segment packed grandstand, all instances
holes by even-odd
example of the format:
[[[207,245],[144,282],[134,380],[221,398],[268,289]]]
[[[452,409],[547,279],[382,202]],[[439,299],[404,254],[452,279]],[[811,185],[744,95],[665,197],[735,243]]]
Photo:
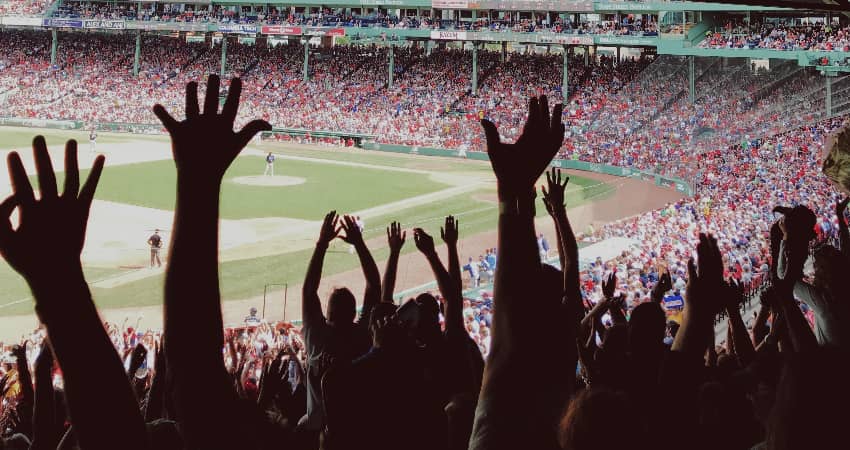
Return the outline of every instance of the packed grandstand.
[[[129,131],[166,132],[150,106],[159,102],[176,118],[185,117],[186,84],[222,72],[222,98],[231,91],[230,78],[242,79],[238,127],[260,118],[278,130],[335,131],[337,137],[313,137],[279,131],[263,138],[345,147],[345,135],[367,135],[375,143],[478,152],[492,151],[481,125],[482,119],[494,123],[503,141],[516,141],[526,130],[529,97],[547,96],[553,104],[562,98],[565,138],[554,159],[620,166],[687,181],[689,195],[664,207],[595,229],[575,230],[580,246],[623,236],[638,243],[615,258],[590,262],[577,269],[581,305],[588,311],[580,326],[577,385],[584,389],[560,423],[558,440],[562,448],[607,448],[588,444],[612,421],[633,423],[626,428],[640,448],[795,448],[806,439],[775,431],[790,423],[765,411],[758,394],[791,402],[793,382],[779,379],[779,349],[804,353],[807,334],[789,323],[800,313],[820,346],[847,345],[833,325],[831,336],[823,328],[849,316],[814,304],[759,299],[775,295],[777,249],[771,239],[776,205],[806,205],[814,214],[812,240],[821,248],[837,242],[844,219],[835,213],[842,196],[821,172],[829,134],[844,126],[850,102],[850,78],[840,72],[826,83],[823,72],[792,60],[770,60],[769,68],[755,65],[748,57],[686,57],[643,51],[639,55],[558,53],[546,51],[513,52],[410,41],[390,48],[386,41],[320,47],[298,38],[275,46],[229,40],[222,68],[222,40],[190,42],[180,36],[150,33],[141,35],[138,75],[133,75],[135,33],[61,32],[2,28],[0,32],[0,117],[81,122],[93,128],[109,124]],[[218,347],[235,392],[275,415],[249,439],[243,448],[272,448],[285,441],[289,448],[317,448],[320,432],[327,448],[352,448],[350,442],[382,448],[465,448],[472,434],[472,448],[497,448],[485,413],[474,413],[481,381],[480,357],[493,361],[497,299],[489,289],[483,298],[465,298],[457,315],[470,340],[455,344],[448,308],[433,315],[447,335],[445,343],[425,333],[413,337],[422,356],[425,375],[392,367],[387,376],[413,379],[444,401],[437,409],[422,391],[409,396],[409,405],[377,394],[377,400],[431,426],[449,416],[449,431],[413,430],[424,444],[391,445],[414,428],[393,419],[386,439],[362,436],[334,419],[355,417],[352,410],[330,408],[353,400],[334,391],[327,357],[352,360],[362,355],[332,349],[314,353],[308,332],[289,323],[261,321],[226,328]],[[64,18],[358,27],[415,28],[653,36],[659,33],[658,16],[629,16],[617,21],[578,21],[541,15],[522,19],[489,19],[453,24],[427,17],[355,16],[328,10],[294,14],[284,9],[245,10],[216,6],[202,11],[165,3],[109,3],[65,2],[53,9],[48,1],[0,0],[0,14]],[[678,336],[682,300],[697,273],[688,266],[697,252],[710,264],[706,248],[716,245],[721,279],[742,283],[748,290],[729,308],[729,334],[718,347],[703,342],[687,355],[694,362],[672,356],[662,369],[654,349],[643,355],[625,321],[663,311],[660,341],[672,355],[686,350],[682,342],[694,335]],[[106,325],[106,335],[120,354],[147,419],[157,420],[159,448],[210,448],[197,422],[178,432],[187,399],[152,399],[164,386],[165,357],[161,353],[162,330],[143,330],[128,323]],[[850,52],[850,27],[847,23],[793,24],[730,21],[706,32],[697,49],[719,49]],[[18,417],[35,397],[19,381],[11,392],[4,377],[3,427],[9,447],[30,439],[39,428]],[[30,342],[2,370],[14,376],[32,370],[37,381],[49,330],[41,328],[25,338]],[[661,424],[633,413],[643,409],[662,416],[664,406],[643,406],[652,395],[673,397],[691,389],[696,400],[669,400],[696,419],[655,417]],[[481,263],[471,261],[464,282],[474,287],[485,273],[499,285],[500,243],[493,242]],[[728,435],[685,446],[680,440],[722,428]],[[394,337],[386,323],[368,323],[376,342]],[[604,415],[581,422],[581,406],[603,404]],[[461,365],[449,344],[476,349]],[[446,368],[465,367],[469,380],[455,381]],[[521,438],[551,449],[555,438]],[[78,443],[101,443],[82,427]],[[695,387],[680,380],[705,376],[712,381]],[[45,440],[55,445],[68,428],[51,424],[62,432]],[[610,276],[616,279],[622,296],[611,295]],[[740,302],[748,303],[744,317],[734,316]],[[381,373],[369,367],[356,380]],[[457,294],[440,283],[442,297]],[[615,379],[630,369],[634,379]],[[426,293],[418,308],[429,309]],[[305,50],[311,56],[305,78]],[[393,79],[387,76],[391,51]],[[473,90],[473,58],[478,69]],[[237,434],[254,428],[233,426]],[[642,367],[635,354],[651,361]],[[656,382],[661,371],[669,385]],[[380,386],[372,380],[357,388]],[[520,401],[518,409],[535,407]],[[404,381],[389,385],[403,390]]]

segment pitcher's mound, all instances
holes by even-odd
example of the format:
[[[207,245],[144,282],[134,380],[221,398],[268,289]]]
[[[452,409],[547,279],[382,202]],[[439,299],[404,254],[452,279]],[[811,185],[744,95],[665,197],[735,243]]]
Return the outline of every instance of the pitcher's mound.
[[[232,182],[240,184],[258,186],[268,186],[273,187],[290,186],[302,184],[306,182],[306,179],[298,177],[280,176],[265,176],[260,175],[256,176],[249,176],[237,177],[232,180]]]

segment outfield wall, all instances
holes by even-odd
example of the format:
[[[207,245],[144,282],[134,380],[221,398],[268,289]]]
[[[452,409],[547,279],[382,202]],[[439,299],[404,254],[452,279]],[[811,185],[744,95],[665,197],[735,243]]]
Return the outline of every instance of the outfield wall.
[[[647,171],[630,168],[572,160],[561,159],[553,161],[552,167],[592,172],[621,177],[635,177],[647,181],[652,181],[655,185],[672,189],[690,196],[694,194],[693,187],[687,182],[678,178],[663,176]],[[484,152],[471,152],[424,147],[415,147],[391,144],[369,143],[362,145],[364,149],[397,153],[459,158],[488,161],[488,155]]]

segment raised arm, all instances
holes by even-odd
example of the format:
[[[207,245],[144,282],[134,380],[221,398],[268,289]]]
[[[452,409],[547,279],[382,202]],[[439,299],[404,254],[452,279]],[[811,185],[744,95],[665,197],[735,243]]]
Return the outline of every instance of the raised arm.
[[[324,259],[330,242],[338,236],[341,230],[338,226],[339,219],[335,211],[331,211],[325,216],[312,258],[311,258],[302,288],[302,319],[307,327],[308,326],[324,321],[318,290],[321,278]]]
[[[838,222],[839,230],[839,247],[842,254],[846,257],[850,258],[850,232],[845,215],[845,212],[850,201],[850,197],[846,197],[836,205],[836,210],[835,210]]]
[[[406,238],[406,232],[401,230],[401,225],[397,222],[392,222],[387,229],[387,236],[390,253],[388,259],[385,271],[382,289],[382,296],[381,301],[387,303],[395,303],[393,298],[396,281],[399,257]]]
[[[450,287],[451,292],[443,292],[443,296],[446,302],[446,332],[450,339],[454,335],[469,338],[463,323],[463,307],[462,284],[460,262],[458,249],[459,231],[459,222],[452,216],[447,216],[445,220],[445,224],[441,231],[441,238],[447,244],[448,258],[448,271]]]
[[[729,326],[728,330],[731,335],[731,347],[734,348],[734,352],[740,362],[742,367],[748,366],[755,358],[755,348],[750,338],[748,331],[741,315],[740,308],[743,303],[745,294],[743,285],[731,279],[728,284],[728,290],[726,308],[729,320]]]
[[[265,121],[252,121],[238,133],[233,131],[242,85],[238,78],[232,80],[225,104],[219,113],[219,78],[211,74],[207,81],[207,90],[203,111],[199,107],[196,82],[188,83],[186,90],[186,119],[180,122],[171,117],[160,104],[152,109],[170,134],[177,173],[177,198],[168,265],[165,278],[164,338],[168,368],[174,380],[176,406],[181,426],[188,448],[213,448],[226,446],[223,436],[231,435],[234,440],[238,433],[223,433],[210,431],[231,429],[244,423],[234,407],[236,395],[228,379],[221,352],[224,340],[218,268],[219,205],[221,185],[225,172],[241,151],[259,131],[272,129]]]
[[[460,295],[456,288],[455,284],[450,275],[442,263],[436,251],[433,238],[421,228],[414,228],[414,241],[417,248],[425,257],[431,268],[437,281],[438,287],[441,293],[448,303],[450,297],[454,298]],[[447,316],[447,330],[449,326],[449,319]]]
[[[582,299],[581,296],[579,275],[580,271],[579,263],[578,244],[569,220],[565,203],[565,190],[569,182],[569,177],[563,177],[560,169],[555,168],[546,173],[548,189],[543,187],[544,203],[548,212],[554,219],[558,233],[559,253],[564,279],[565,296],[574,307],[580,309]]]
[[[41,450],[56,449],[61,437],[61,430],[56,427],[54,392],[52,379],[53,371],[53,357],[49,345],[44,345],[35,362],[35,402],[33,414],[33,432],[30,450]]]
[[[360,316],[359,323],[368,326],[369,316],[374,306],[380,302],[381,296],[381,279],[379,270],[375,261],[365,242],[356,220],[353,216],[345,216],[342,225],[345,235],[339,237],[349,244],[354,246],[359,258],[366,282],[362,308]]]
[[[18,382],[21,396],[16,407],[17,412],[20,417],[20,423],[18,424],[17,431],[29,436],[32,434],[32,412],[35,401],[35,394],[33,388],[32,377],[27,359],[26,348],[27,341],[21,345],[13,347],[12,354],[15,358],[18,371]]]
[[[495,276],[493,322],[490,353],[477,410],[470,449],[501,448],[511,446],[544,449],[557,447],[554,429],[564,405],[559,395],[552,395],[553,391],[560,392],[564,382],[563,361],[550,356],[561,351],[563,345],[575,345],[574,341],[564,343],[562,331],[555,325],[541,324],[540,320],[556,320],[562,316],[560,291],[553,296],[547,295],[535,237],[534,222],[535,184],[563,143],[562,105],[556,106],[551,116],[546,97],[530,99],[528,120],[516,144],[502,144],[496,125],[486,120],[482,121],[486,137],[488,154],[497,179],[497,191],[500,203],[498,248],[499,260]],[[531,390],[516,391],[516,386],[528,386]],[[528,371],[529,364],[537,366],[537,371]]]
[[[717,300],[724,295],[725,284],[723,280],[723,269],[722,256],[714,237],[700,233],[697,248],[698,267],[692,257],[688,262],[688,282],[681,326],[672,345],[672,351],[699,356],[703,355],[708,347],[713,345],[714,334],[713,323],[716,313],[720,311],[722,303]]]
[[[13,194],[0,204],[0,252],[9,264],[26,279],[32,291],[37,315],[46,328],[53,351],[62,369],[69,412],[81,448],[147,448],[145,429],[121,362],[99,317],[83,274],[80,256],[83,246],[90,207],[103,166],[103,156],[96,158],[88,179],[80,191],[76,142],[68,141],[65,154],[65,185],[63,194],[58,194],[55,176],[44,138],[35,137],[33,145],[39,184],[40,197],[37,201],[18,153],[13,152],[7,157]],[[20,212],[19,228],[13,229],[9,217],[16,206]]]
[[[673,288],[671,276],[668,269],[665,269],[664,273],[660,276],[658,281],[652,289],[651,294],[651,300],[656,303],[660,304],[663,303],[664,295],[668,292]]]

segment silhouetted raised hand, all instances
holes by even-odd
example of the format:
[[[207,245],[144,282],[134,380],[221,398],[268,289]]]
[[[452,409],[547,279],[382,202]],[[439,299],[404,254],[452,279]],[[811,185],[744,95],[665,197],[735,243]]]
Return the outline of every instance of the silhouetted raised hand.
[[[65,157],[65,180],[63,194],[58,194],[55,176],[44,138],[38,135],[33,142],[33,150],[39,182],[39,199],[36,199],[26,171],[18,154],[12,151],[7,158],[10,177],[14,193],[0,204],[0,251],[6,261],[28,281],[32,288],[47,287],[57,272],[64,272],[81,268],[80,255],[83,247],[90,208],[104,163],[104,156],[98,156],[82,189],[79,189],[79,175],[77,159],[77,144],[73,140],[66,142]],[[19,208],[19,226],[14,230],[9,217],[15,207]],[[48,250],[49,258],[43,250]]]
[[[557,104],[551,114],[546,96],[534,97],[529,100],[528,118],[522,133],[515,144],[502,143],[496,125],[485,119],[481,121],[486,137],[488,154],[498,181],[498,191],[501,200],[533,197],[534,183],[536,182],[557,153],[563,142],[565,130],[562,120],[563,105]]]
[[[215,448],[231,446],[250,448],[252,444],[243,440],[241,435],[253,436],[255,424],[238,413],[234,406],[238,399],[221,356],[221,346],[224,341],[219,282],[218,251],[219,202],[221,183],[226,170],[254,135],[272,127],[262,120],[254,120],[238,132],[233,132],[242,86],[240,79],[233,79],[222,111],[218,112],[220,79],[214,75],[209,75],[203,111],[199,108],[196,82],[189,83],[186,88],[186,119],[178,122],[159,104],[152,108],[171,136],[173,155],[177,170],[177,201],[165,285],[164,341],[168,371],[173,381],[173,398],[187,447],[198,448]],[[242,430],[234,433],[213,433],[209,430]]]
[[[422,228],[414,228],[414,241],[417,249],[427,257],[429,255],[436,254],[435,246],[433,238]]]
[[[238,132],[232,131],[237,114],[242,87],[242,82],[238,77],[232,80],[224,106],[219,114],[219,96],[220,80],[217,75],[209,75],[207,82],[207,90],[202,113],[199,108],[196,82],[189,82],[186,87],[186,119],[179,122],[169,114],[161,104],[154,105],[153,111],[171,136],[173,153],[179,176],[190,176],[195,183],[211,183],[220,182],[225,172],[235,158],[257,133],[270,130],[272,125],[262,120],[253,120]]]
[[[347,243],[356,247],[364,243],[362,232],[360,229],[354,216],[347,215],[343,217],[341,225],[342,230],[345,231],[345,235],[338,235],[338,237]]]
[[[671,275],[666,268],[659,278],[658,281],[652,290],[651,295],[652,300],[658,303],[663,302],[664,294],[669,291],[673,288]]]
[[[558,417],[571,393],[572,384],[564,381],[575,374],[575,320],[567,319],[564,306],[565,286],[577,287],[577,270],[570,268],[570,277],[556,275],[541,265],[534,226],[536,192],[533,186],[551,162],[563,143],[562,105],[556,105],[550,116],[548,100],[543,97],[530,99],[527,123],[515,144],[503,143],[494,124],[486,120],[481,121],[486,137],[488,155],[497,180],[497,189],[500,202],[498,242],[499,253],[494,285],[494,297],[498,299],[493,311],[491,345],[470,445],[473,450],[508,447],[556,448],[555,427]],[[511,386],[536,386],[524,398],[514,394]],[[534,377],[526,370],[530,364],[537,366],[536,374],[544,373],[544,377]],[[492,406],[497,404],[514,405],[509,409]],[[573,298],[574,289],[565,295]],[[565,238],[570,231],[563,229]],[[580,298],[570,299],[580,303]]]
[[[723,268],[722,257],[716,239],[712,236],[700,233],[697,248],[698,266],[692,257],[688,262],[688,270],[689,276],[686,292],[682,324],[671,349],[703,355],[708,345],[712,345],[714,316],[726,306],[723,298],[726,293],[726,285],[723,279]]]
[[[451,215],[446,217],[444,227],[441,228],[441,237],[444,242],[449,246],[456,246],[458,242],[459,232],[458,233],[459,226],[459,222]]]
[[[63,194],[58,193],[55,175],[44,138],[39,136],[32,141],[40,195],[36,198],[20,158],[16,152],[9,153],[8,164],[14,193],[0,204],[0,252],[13,268],[26,279],[33,293],[37,314],[46,327],[53,351],[62,369],[69,412],[80,448],[146,448],[144,425],[121,362],[101,322],[82,272],[80,256],[85,240],[85,234],[90,207],[103,166],[104,157],[96,158],[88,179],[80,191],[76,142],[68,141],[65,151],[65,184]],[[9,217],[16,206],[20,212],[19,226],[14,230]]]
[[[57,427],[55,412],[53,377],[54,360],[49,345],[44,345],[35,361],[35,403],[33,417],[33,432],[31,450],[55,449],[62,436],[62,429]]]
[[[565,191],[570,179],[568,176],[562,178],[562,171],[558,168],[552,168],[551,171],[546,171],[547,185],[542,187],[543,197],[543,201],[548,213],[553,216],[557,213],[559,209],[565,207]]]
[[[396,281],[398,263],[401,251],[406,239],[406,232],[401,230],[401,225],[397,222],[392,222],[387,229],[387,239],[390,252],[385,270],[382,287],[382,296],[381,301],[387,303],[393,303],[393,298]]]
[[[387,228],[387,232],[388,244],[391,252],[399,252],[403,246],[406,240],[406,231],[401,230],[401,225],[397,222],[392,222],[389,228]]]

